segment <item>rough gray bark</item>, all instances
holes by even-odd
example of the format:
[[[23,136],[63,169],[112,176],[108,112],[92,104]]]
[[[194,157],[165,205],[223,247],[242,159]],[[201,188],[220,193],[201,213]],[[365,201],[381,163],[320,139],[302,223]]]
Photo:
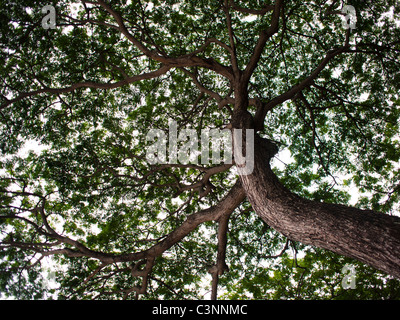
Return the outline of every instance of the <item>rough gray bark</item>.
[[[342,205],[317,202],[304,199],[293,193],[283,186],[271,169],[269,162],[272,156],[277,152],[277,148],[269,141],[256,136],[255,144],[254,171],[249,175],[241,175],[242,184],[255,211],[267,224],[292,240],[330,250],[336,253],[356,259],[396,277],[400,278],[400,218],[372,211],[359,209]]]

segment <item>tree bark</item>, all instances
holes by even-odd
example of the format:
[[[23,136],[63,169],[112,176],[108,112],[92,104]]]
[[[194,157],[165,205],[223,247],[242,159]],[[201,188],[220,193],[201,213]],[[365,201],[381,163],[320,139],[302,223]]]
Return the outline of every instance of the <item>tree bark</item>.
[[[339,254],[356,259],[396,277],[400,279],[400,218],[368,210],[364,210],[337,204],[330,204],[304,199],[285,188],[273,172],[269,164],[270,160],[277,151],[277,147],[271,142],[256,135],[255,139],[254,170],[251,175],[241,175],[239,170],[240,177],[248,198],[257,214],[270,226],[290,239],[305,244],[327,249]]]

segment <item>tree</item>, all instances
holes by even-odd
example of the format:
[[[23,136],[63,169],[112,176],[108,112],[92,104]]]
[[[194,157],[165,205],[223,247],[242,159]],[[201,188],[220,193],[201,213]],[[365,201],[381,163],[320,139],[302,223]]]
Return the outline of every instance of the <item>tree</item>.
[[[399,298],[400,256],[399,179],[400,31],[397,17],[400,7],[396,1],[352,1],[351,7],[342,1],[236,1],[228,0],[176,1],[172,0],[132,1],[34,1],[2,2],[1,25],[1,170],[0,191],[1,287],[4,294],[22,298],[45,297],[44,262],[51,256],[59,287],[56,291],[58,298],[203,298],[204,281],[209,274],[211,297],[233,298],[391,298]],[[155,163],[146,155],[153,143],[146,138],[150,129],[168,135],[173,122],[180,133],[189,128],[199,136],[208,129],[242,130],[242,137],[233,135],[234,155],[251,151],[252,144],[245,144],[254,132],[254,169],[247,173],[241,162],[202,163],[200,152],[190,161]],[[354,290],[343,285],[347,265],[355,267],[358,284]],[[170,138],[165,145],[169,158],[177,155]],[[280,163],[284,151],[291,154],[287,164]],[[186,135],[177,147],[185,148]]]

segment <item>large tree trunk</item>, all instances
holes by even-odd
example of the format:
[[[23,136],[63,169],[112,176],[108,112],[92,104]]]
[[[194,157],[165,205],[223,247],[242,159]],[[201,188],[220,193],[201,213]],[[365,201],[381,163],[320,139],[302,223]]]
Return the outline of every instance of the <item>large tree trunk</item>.
[[[306,244],[330,250],[339,254],[357,259],[389,274],[400,278],[400,218],[372,211],[358,209],[341,205],[323,203],[304,199],[293,193],[283,186],[270,168],[270,159],[277,151],[276,146],[269,141],[256,136],[255,140],[254,171],[249,175],[241,175],[242,184],[255,211],[267,224],[290,239]]]

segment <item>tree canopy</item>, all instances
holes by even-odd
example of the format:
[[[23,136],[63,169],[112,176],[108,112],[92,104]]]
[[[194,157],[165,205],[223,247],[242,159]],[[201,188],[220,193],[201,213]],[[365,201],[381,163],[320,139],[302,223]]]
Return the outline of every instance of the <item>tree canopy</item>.
[[[400,191],[400,146],[399,137],[400,97],[400,4],[396,1],[350,1],[325,0],[307,1],[211,0],[51,1],[0,1],[0,153],[0,291],[3,296],[30,299],[50,298],[69,299],[199,299],[212,297],[224,299],[400,299],[400,281],[385,271],[378,270],[362,261],[299,241],[267,224],[255,210],[242,185],[236,165],[223,162],[203,164],[198,153],[192,162],[151,163],[146,155],[153,142],[146,139],[150,129],[158,129],[168,136],[171,122],[176,123],[178,132],[193,128],[199,138],[207,129],[253,128],[257,135],[273,143],[280,150],[271,155],[271,166],[279,181],[291,192],[314,203],[341,204],[395,218],[399,213]],[[344,282],[350,274],[344,266],[354,267],[355,287],[350,289]],[[55,15],[49,10],[42,10],[47,4],[55,9]],[[345,9],[352,5],[355,16]],[[347,229],[348,223],[344,220],[340,228]],[[352,18],[356,28],[349,27]]]

